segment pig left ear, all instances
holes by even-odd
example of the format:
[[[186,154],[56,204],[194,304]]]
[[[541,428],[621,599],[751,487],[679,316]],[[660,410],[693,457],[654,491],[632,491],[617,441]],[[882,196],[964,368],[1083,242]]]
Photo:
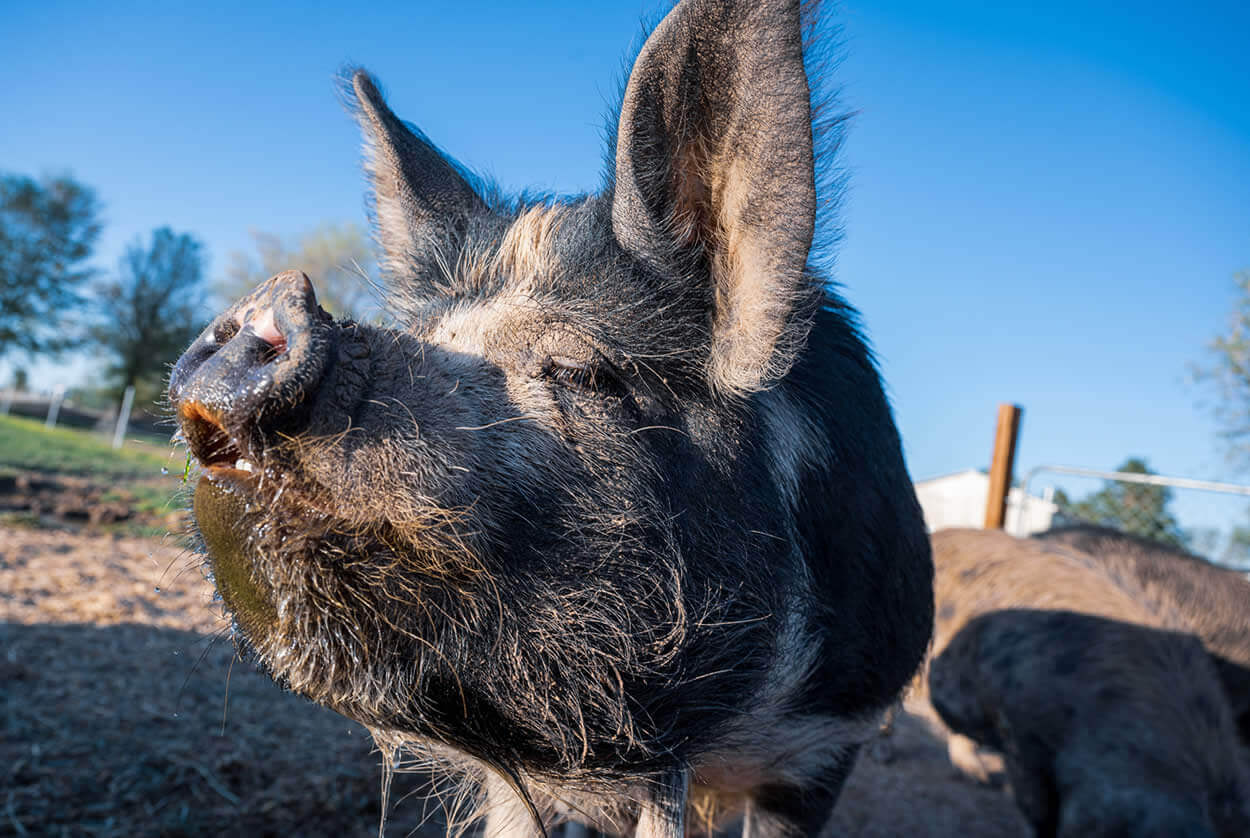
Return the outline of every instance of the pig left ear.
[[[428,263],[431,252],[445,248],[463,233],[471,216],[487,210],[483,201],[453,163],[422,135],[399,119],[388,107],[373,78],[364,70],[355,70],[351,75],[350,103],[361,125],[366,145],[366,168],[372,180],[377,235],[384,252],[384,264],[389,270],[410,275],[415,266]]]
[[[618,243],[637,257],[670,274],[702,263],[699,275],[710,275],[712,351],[708,361],[710,379],[720,390],[742,393],[763,388],[785,375],[803,345],[821,289],[805,271],[815,226],[816,201],[810,96],[804,62],[799,0],[682,0],[649,36],[632,69],[621,109],[616,145],[613,226]]]

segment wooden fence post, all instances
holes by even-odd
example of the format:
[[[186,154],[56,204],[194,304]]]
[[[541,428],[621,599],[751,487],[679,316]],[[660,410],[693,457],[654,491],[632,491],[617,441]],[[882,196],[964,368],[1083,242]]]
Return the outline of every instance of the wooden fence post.
[[[1008,496],[1011,486],[1017,438],[1022,408],[1017,405],[1005,403],[999,405],[992,461],[990,470],[985,522],[985,529],[1003,529],[1005,522]]]

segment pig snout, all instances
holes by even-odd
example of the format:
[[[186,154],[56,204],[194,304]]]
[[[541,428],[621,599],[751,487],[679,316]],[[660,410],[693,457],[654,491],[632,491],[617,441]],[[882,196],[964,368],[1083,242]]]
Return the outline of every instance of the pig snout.
[[[169,391],[175,414],[191,452],[206,468],[248,468],[260,457],[264,433],[298,426],[334,355],[334,325],[331,316],[319,307],[309,278],[300,271],[286,271],[269,279],[214,320],[178,360],[171,375]]]

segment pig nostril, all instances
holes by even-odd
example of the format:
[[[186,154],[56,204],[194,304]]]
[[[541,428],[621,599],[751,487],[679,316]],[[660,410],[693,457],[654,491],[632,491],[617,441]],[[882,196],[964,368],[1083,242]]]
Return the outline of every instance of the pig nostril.
[[[275,344],[270,344],[261,351],[259,362],[262,365],[270,363],[280,357],[286,350],[286,342],[283,340]]]
[[[240,327],[238,323],[232,320],[227,319],[219,324],[212,332],[211,337],[211,342],[219,345],[223,345],[228,342],[240,331]]]
[[[268,345],[269,349],[264,357],[266,363],[286,351],[287,341],[285,336],[278,328],[273,308],[267,307],[259,311],[249,312],[246,316],[245,328],[250,328],[254,334]]]

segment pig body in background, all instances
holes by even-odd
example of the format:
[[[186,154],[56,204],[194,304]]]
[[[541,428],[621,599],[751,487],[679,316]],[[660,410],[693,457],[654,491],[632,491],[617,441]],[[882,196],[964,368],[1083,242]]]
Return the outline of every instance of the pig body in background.
[[[1157,614],[1130,592],[1121,588],[1084,553],[1028,539],[1019,539],[997,530],[949,529],[934,533],[931,538],[934,566],[935,626],[930,658],[937,656],[966,624],[979,615],[1010,608],[1079,612],[1147,626],[1161,625]],[[929,699],[927,679],[922,675],[915,679],[911,692],[915,708],[947,741],[950,760],[962,773],[984,783],[995,770],[996,758],[990,758],[966,737],[949,731],[937,716]]]
[[[746,811],[753,830],[814,835],[826,820],[856,752],[921,662],[933,619],[929,545],[878,374],[848,306],[830,291],[813,252],[822,157],[836,145],[841,123],[813,111],[804,41],[810,9],[792,1],[683,0],[651,34],[633,66],[619,114],[607,187],[596,195],[538,202],[503,198],[470,177],[390,111],[370,75],[355,72],[349,96],[364,130],[394,327],[332,321],[318,306],[305,276],[280,274],[216,319],[176,365],[169,392],[186,441],[205,469],[193,502],[209,563],[240,640],[279,682],[370,727],[383,750],[421,749],[447,760],[480,794],[488,835],[529,834],[572,817],[609,832],[680,837]]]
[[[1238,722],[1242,740],[1250,744],[1250,583],[1242,573],[1220,567],[1179,549],[1103,527],[1078,525],[1059,528],[1034,536],[1041,544],[1069,548],[1085,555],[1120,586],[1159,615],[1161,623],[1181,627],[1200,638],[1213,659]]]
[[[1120,586],[1092,557],[1080,551],[1051,545],[1037,539],[1019,539],[999,530],[949,529],[934,533],[931,538],[935,571],[934,587],[936,610],[933,651],[936,656],[965,624],[978,615],[1007,608],[1073,611],[1126,622],[1169,627],[1168,618],[1161,616],[1132,590]]]
[[[1197,557],[1110,530],[1085,525],[1059,529],[1023,540],[999,531],[952,529],[932,534],[936,615],[932,657],[938,656],[964,627],[980,615],[1008,609],[1073,612],[1195,636],[1210,654],[1227,702],[1245,737],[1245,709],[1250,701],[1250,688],[1246,678],[1250,632],[1246,616],[1250,607],[1250,584],[1237,574],[1214,566]],[[995,762],[957,731],[947,736],[951,760],[964,774],[985,781]],[[926,678],[918,678],[913,693],[918,711],[941,726],[931,704]],[[1044,669],[1028,670],[1037,677],[1044,677]],[[1166,690],[1168,678],[1155,687]]]
[[[928,683],[933,706],[951,729],[1002,753],[1015,800],[1040,837],[1093,838],[1100,836],[1204,836],[1228,838],[1250,834],[1247,782],[1233,719],[1213,666],[1200,641],[1192,636],[1073,612],[1012,609],[980,614],[962,627],[929,666]]]

